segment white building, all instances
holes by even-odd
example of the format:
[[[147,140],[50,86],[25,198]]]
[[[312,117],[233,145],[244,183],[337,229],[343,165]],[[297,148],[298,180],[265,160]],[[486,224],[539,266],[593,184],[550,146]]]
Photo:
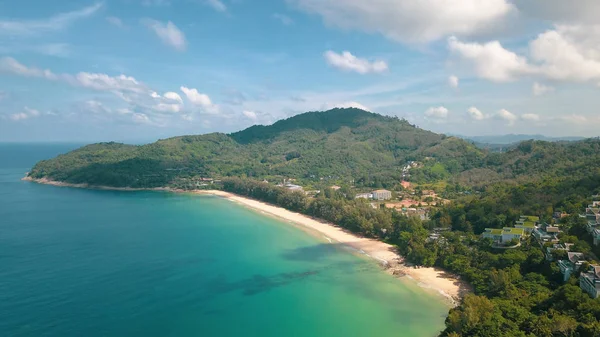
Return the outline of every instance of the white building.
[[[593,298],[597,298],[600,293],[600,266],[595,265],[590,267],[589,271],[581,274],[580,279],[580,286],[583,291],[587,293]]]
[[[382,190],[376,190],[372,192],[373,198],[375,200],[388,200],[392,198],[392,195],[391,191],[380,189]]]
[[[525,233],[524,229],[520,228],[505,227],[502,229],[498,229],[486,228],[484,233],[482,235],[483,238],[488,238],[493,240],[493,241],[505,244],[510,242],[513,240],[519,240],[523,237]]]

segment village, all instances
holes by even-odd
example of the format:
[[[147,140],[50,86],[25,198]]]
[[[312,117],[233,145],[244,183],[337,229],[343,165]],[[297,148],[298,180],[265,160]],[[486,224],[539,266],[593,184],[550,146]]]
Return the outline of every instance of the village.
[[[559,267],[563,282],[567,282],[571,277],[579,276],[579,287],[593,298],[600,298],[600,259],[588,249],[584,252],[577,250],[580,246],[585,245],[585,241],[579,237],[579,245],[569,241],[574,239],[566,236],[561,228],[560,220],[569,215],[561,212],[555,212],[550,222],[542,221],[539,216],[531,215],[523,215],[516,221],[512,227],[494,228],[488,228],[481,234],[481,238],[489,240],[492,248],[501,250],[512,249],[528,244],[536,244],[542,249],[548,262],[555,262]],[[423,221],[427,221],[435,208],[440,207],[451,201],[440,196],[432,189],[424,189],[409,182],[410,170],[420,164],[410,161],[402,170],[402,177],[406,180],[401,180],[400,187],[392,191],[385,189],[375,189],[369,190],[352,186],[344,188],[337,185],[327,186],[323,189],[308,189],[296,183],[295,178],[284,179],[274,185],[291,191],[302,193],[310,197],[316,197],[321,193],[340,193],[343,197],[363,200],[368,203],[374,208],[385,208],[392,209],[406,216],[418,218]],[[586,229],[591,238],[590,244],[596,246],[600,245],[600,195],[593,195],[592,203],[587,206],[579,217],[587,222]],[[208,178],[197,178],[192,183],[191,187],[198,188],[208,187],[214,184],[218,184],[219,180]],[[433,228],[430,232],[429,240],[438,240],[443,239],[441,233],[450,229],[444,228]],[[262,183],[273,184],[264,179]]]
[[[522,215],[513,227],[505,227],[501,229],[486,228],[481,238],[490,240],[493,247],[499,249],[510,249],[518,247],[529,239],[539,245],[544,252],[547,261],[556,263],[559,267],[563,282],[567,282],[573,275],[579,275],[579,287],[593,298],[598,298],[600,294],[600,268],[599,259],[585,246],[589,245],[581,238],[565,237],[559,221],[568,215],[556,211],[552,220],[553,224],[541,222],[538,216]],[[600,195],[593,195],[591,204],[578,216],[586,221],[586,231],[591,236],[594,247],[600,245]],[[588,250],[583,252],[578,250]]]
[[[498,249],[511,249],[519,247],[524,244],[537,244],[544,252],[547,261],[556,263],[559,267],[563,282],[567,282],[572,276],[579,275],[579,287],[593,298],[600,298],[600,260],[588,248],[586,252],[577,251],[578,246],[586,244],[582,238],[579,239],[580,245],[572,243],[566,241],[559,221],[568,215],[561,212],[555,212],[550,223],[541,221],[539,216],[529,215],[523,215],[516,221],[512,227],[496,228],[486,228],[480,238],[490,240],[493,248]],[[395,210],[407,216],[414,216],[424,220],[428,220],[433,207],[442,206],[450,201],[439,197],[434,190],[415,189],[409,181],[402,181],[402,191],[391,191],[383,189],[378,189],[355,194],[353,198],[366,200],[373,208],[384,207]],[[593,246],[600,246],[600,195],[594,195],[592,203],[585,208],[584,213],[577,215],[587,221],[586,230],[591,236]],[[435,228],[430,232],[429,240],[440,240],[442,232],[449,230],[444,228]],[[304,191],[301,186],[286,181],[278,185],[293,191]],[[342,187],[334,185],[328,188],[334,191],[340,191]],[[322,191],[307,191],[308,195],[316,195]]]

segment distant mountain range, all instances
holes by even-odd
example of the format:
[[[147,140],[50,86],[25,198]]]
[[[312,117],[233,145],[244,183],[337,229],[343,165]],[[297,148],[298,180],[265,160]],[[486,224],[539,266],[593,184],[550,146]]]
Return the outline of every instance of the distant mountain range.
[[[562,141],[577,141],[585,139],[585,137],[550,137],[542,135],[536,134],[532,135],[524,134],[507,134],[505,135],[475,136],[470,136],[454,135],[463,139],[472,141],[476,143],[491,144],[505,145],[517,143],[522,141],[531,140],[538,140],[551,142]]]

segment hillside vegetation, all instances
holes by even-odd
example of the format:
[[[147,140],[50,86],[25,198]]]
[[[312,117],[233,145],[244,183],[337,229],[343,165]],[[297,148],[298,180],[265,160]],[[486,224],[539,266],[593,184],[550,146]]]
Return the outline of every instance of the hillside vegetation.
[[[89,145],[53,159],[40,162],[31,170],[30,175],[35,178],[46,178],[73,183],[85,183],[96,185],[143,187],[154,187],[168,185],[174,178],[195,176],[212,177],[236,176],[261,178],[275,176],[305,179],[317,179],[321,177],[338,177],[342,179],[368,180],[381,179],[400,179],[401,167],[408,161],[431,157],[441,162],[447,162],[456,172],[480,165],[484,153],[463,140],[438,134],[415,127],[404,120],[379,115],[356,109],[336,109],[324,112],[310,112],[286,119],[269,126],[255,126],[229,135],[217,133],[195,136],[183,136],[158,141],[152,144],[137,146],[109,143]]]
[[[120,187],[154,187],[170,185],[176,179],[192,177],[208,177],[293,178],[306,181],[318,181],[323,178],[352,181],[359,185],[376,186],[384,182],[399,182],[402,178],[402,168],[408,161],[417,161],[423,164],[411,173],[413,182],[428,182],[451,180],[462,184],[475,186],[494,182],[552,175],[580,177],[595,171],[600,160],[600,140],[594,139],[569,143],[554,143],[539,141],[526,141],[506,153],[488,153],[459,138],[449,137],[418,128],[403,120],[351,108],[305,113],[265,126],[256,126],[231,134],[214,133],[205,135],[176,137],[141,146],[107,143],[89,145],[53,159],[40,162],[29,172],[32,178],[45,178],[72,183],[82,183]]]

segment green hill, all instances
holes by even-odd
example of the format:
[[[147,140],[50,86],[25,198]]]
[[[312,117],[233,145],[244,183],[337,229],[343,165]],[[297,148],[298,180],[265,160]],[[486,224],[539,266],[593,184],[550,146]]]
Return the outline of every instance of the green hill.
[[[89,145],[53,159],[39,162],[30,172],[31,178],[46,178],[59,181],[118,187],[154,187],[165,186],[193,177],[221,177],[232,176],[262,179],[294,178],[307,182],[318,182],[322,178],[329,180],[355,181],[358,186],[390,186],[402,180],[402,169],[409,161],[417,161],[421,166],[411,171],[411,181],[423,182],[451,180],[467,185],[480,185],[498,181],[514,180],[553,176],[581,177],[597,172],[600,159],[600,141],[596,139],[565,143],[555,143],[540,141],[525,141],[506,153],[493,153],[482,150],[462,139],[438,134],[418,128],[404,120],[351,108],[305,113],[265,126],[255,126],[229,135],[218,133],[170,138],[146,145],[137,146],[114,143],[104,143]]]
[[[522,142],[510,150],[504,153],[488,153],[481,167],[461,172],[457,177],[458,181],[468,185],[475,185],[488,184],[492,182],[512,180],[519,181],[526,181],[534,179],[579,179],[600,174],[600,139],[595,138],[574,142],[552,142],[531,140]]]
[[[358,109],[335,109],[323,112],[309,112],[279,121],[269,126],[255,126],[229,135],[217,133],[195,136],[183,136],[158,141],[152,144],[136,146],[113,143],[104,143],[89,145],[53,159],[40,162],[29,172],[32,178],[46,178],[72,183],[82,183],[120,187],[154,187],[167,185],[177,178],[197,176],[209,177],[240,176],[261,178],[266,177],[289,177],[318,180],[323,177],[336,177],[340,179],[354,179],[364,181],[400,179],[402,166],[408,161],[419,160],[429,157],[441,162],[451,162],[451,170],[457,172],[480,165],[485,154],[463,140],[438,134],[418,128],[401,119],[374,114]]]

